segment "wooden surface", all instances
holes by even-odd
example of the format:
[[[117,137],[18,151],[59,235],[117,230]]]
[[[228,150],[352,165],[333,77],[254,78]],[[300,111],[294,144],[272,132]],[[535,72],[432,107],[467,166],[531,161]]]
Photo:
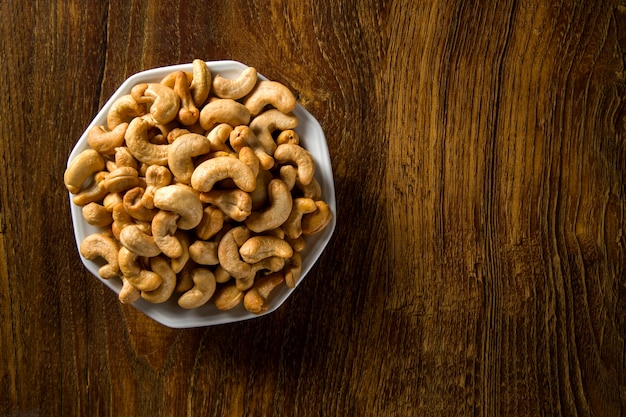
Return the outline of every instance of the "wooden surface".
[[[617,1],[320,1],[167,1],[8,1],[0,2],[0,187],[0,416],[618,416],[626,413],[626,294],[624,221],[626,196],[625,80],[626,7]],[[232,325],[182,330],[168,329],[127,306],[83,268],[76,250],[62,176],[70,150],[91,119],[128,75],[157,66],[191,62],[192,58],[240,60],[293,89],[302,105],[320,121],[328,140],[337,191],[337,227],[331,243],[305,281],[278,311],[262,318]]]

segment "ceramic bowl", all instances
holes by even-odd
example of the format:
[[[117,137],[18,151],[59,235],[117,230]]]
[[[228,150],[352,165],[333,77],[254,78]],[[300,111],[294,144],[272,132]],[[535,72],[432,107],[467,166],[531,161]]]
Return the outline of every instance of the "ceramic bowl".
[[[299,118],[299,124],[295,130],[299,134],[302,146],[310,152],[315,160],[316,170],[315,176],[322,188],[322,195],[333,213],[333,220],[325,229],[317,234],[305,237],[307,247],[302,253],[302,273],[294,288],[289,288],[283,283],[270,294],[268,310],[261,314],[254,314],[245,310],[241,304],[232,310],[226,311],[218,310],[211,301],[197,309],[187,310],[180,308],[176,302],[176,294],[166,303],[154,304],[140,299],[132,305],[155,321],[172,328],[185,328],[209,326],[236,322],[259,317],[271,313],[281,306],[305,278],[326,247],[334,231],[336,219],[336,205],[334,183],[330,158],[325,136],[319,123],[311,114],[298,104],[293,113]],[[122,95],[130,93],[131,88],[136,84],[160,81],[166,74],[180,70],[192,72],[192,63],[151,69],[135,74],[123,82],[91,122],[74,147],[68,159],[68,163],[82,151],[88,148],[87,133],[93,125],[106,125],[106,115],[113,102]],[[85,237],[101,230],[88,224],[83,218],[81,208],[73,203],[70,193],[70,206],[77,249]],[[227,78],[236,78],[247,65],[236,61],[210,61],[206,63],[214,76],[218,73]],[[122,287],[119,279],[106,280],[99,277],[98,270],[102,263],[81,257],[83,264],[95,277],[117,294]],[[259,79],[268,79],[260,74]]]

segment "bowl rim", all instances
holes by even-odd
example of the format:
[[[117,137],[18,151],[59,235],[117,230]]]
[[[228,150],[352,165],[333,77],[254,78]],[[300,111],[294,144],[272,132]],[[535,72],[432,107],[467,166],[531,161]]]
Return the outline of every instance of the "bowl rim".
[[[165,303],[155,304],[140,299],[131,304],[136,308],[150,318],[170,328],[182,328],[205,327],[238,322],[262,317],[275,311],[282,306],[309,273],[327,246],[335,230],[337,214],[335,188],[329,149],[322,127],[315,117],[298,103],[293,112],[300,122],[294,130],[299,134],[302,145],[313,155],[316,166],[315,176],[321,186],[323,198],[328,205],[333,215],[327,227],[318,234],[305,237],[306,247],[302,254],[302,274],[292,289],[283,284],[274,290],[270,296],[268,310],[260,314],[249,313],[240,305],[231,310],[225,311],[217,310],[211,302],[197,309],[187,310],[178,307],[173,297]],[[81,152],[89,147],[87,140],[87,133],[93,126],[105,124],[107,111],[119,97],[130,92],[134,85],[145,82],[157,82],[170,72],[181,70],[192,71],[192,62],[149,69],[133,74],[124,80],[93,118],[72,148],[67,160],[67,166]],[[82,216],[82,208],[73,203],[74,194],[68,192],[74,237],[80,259],[88,271],[115,293],[119,293],[121,286],[120,279],[110,280],[103,279],[97,272],[103,261],[85,259],[79,251],[80,244],[86,235],[102,230],[86,223]],[[238,61],[230,60],[205,61],[213,76],[217,74],[233,78],[248,66]],[[263,74],[258,73],[259,79],[268,80]]]

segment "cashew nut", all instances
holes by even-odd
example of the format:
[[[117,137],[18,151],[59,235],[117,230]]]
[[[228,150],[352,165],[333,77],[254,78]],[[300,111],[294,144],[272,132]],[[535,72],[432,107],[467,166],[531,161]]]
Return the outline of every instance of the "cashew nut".
[[[181,124],[188,126],[192,125],[198,121],[199,117],[199,111],[195,104],[191,93],[189,84],[185,72],[181,71],[176,73],[174,89],[175,93],[180,97],[180,107],[177,117]]]
[[[215,265],[219,264],[219,261],[217,251],[218,245],[216,242],[201,240],[197,240],[189,246],[189,253],[192,260],[198,264],[203,265]]]
[[[202,192],[207,192],[211,190],[216,182],[223,180],[230,177],[240,189],[247,192],[253,191],[256,186],[256,179],[251,168],[239,159],[224,156],[220,156],[205,161],[198,165],[194,171],[191,178],[191,184],[193,188]]]
[[[193,133],[188,133],[177,138],[170,146],[168,153],[168,164],[172,173],[177,180],[182,183],[189,184],[191,180],[191,177],[195,168],[194,164],[193,157],[210,152],[211,146],[209,140],[205,136]]]
[[[64,174],[64,183],[69,192],[76,195],[82,188],[84,182],[93,174],[104,169],[105,167],[105,161],[103,156],[93,149],[86,149],[78,154],[69,164]]]
[[[165,85],[158,83],[148,83],[146,84],[138,84],[131,89],[131,96],[139,103],[144,103],[150,106],[150,113],[157,123],[164,124],[171,122],[177,117],[180,107],[180,98],[173,89]]]
[[[245,291],[252,287],[254,283],[256,278],[260,271],[276,272],[282,270],[286,262],[284,258],[273,256],[264,259],[251,265],[251,270],[250,274],[246,277],[242,278],[236,278],[235,283],[236,287],[241,291]]]
[[[236,278],[243,278],[249,275],[251,271],[250,265],[242,260],[239,254],[239,248],[249,237],[249,231],[246,227],[238,226],[228,231],[219,242],[218,249],[218,259],[223,268]]]
[[[170,171],[167,167],[158,165],[150,165],[147,169],[145,173],[146,188],[142,197],[142,203],[146,208],[150,209],[154,208],[154,204],[153,200],[155,191],[160,188],[169,185],[172,180],[172,175]]]
[[[234,308],[241,303],[244,297],[244,293],[238,289],[234,283],[227,285],[221,287],[216,290],[213,296],[213,301],[217,309],[222,310],[230,310]]]
[[[81,243],[79,249],[82,256],[89,260],[94,260],[98,258],[103,258],[107,263],[99,268],[99,275],[104,279],[110,279],[119,276],[120,267],[118,260],[118,254],[120,246],[116,240],[102,233],[88,235]]]
[[[128,127],[128,123],[124,122],[116,126],[113,130],[109,130],[104,126],[94,126],[89,129],[87,139],[89,146],[101,154],[105,155],[115,153],[115,148],[123,145],[125,133]]]
[[[142,291],[140,296],[144,299],[152,303],[162,303],[168,300],[173,293],[176,285],[176,275],[172,269],[169,262],[165,259],[159,256],[150,259],[150,266],[153,272],[157,274],[161,277],[162,282],[156,289],[149,291]]]
[[[250,112],[243,104],[231,99],[217,99],[206,104],[200,112],[200,124],[206,131],[212,128],[217,124],[226,123],[233,126],[248,124],[250,117]]]
[[[131,167],[123,166],[118,168],[117,168],[108,175],[104,181],[104,185],[108,192],[112,193],[116,193],[125,191],[135,187],[139,184],[138,170]]]
[[[292,129],[286,129],[288,130],[284,130],[277,136],[276,141],[276,145],[287,144],[287,143],[292,144],[299,145],[299,135]]]
[[[283,113],[288,113],[294,110],[296,106],[296,98],[289,88],[283,84],[275,81],[260,80],[256,84],[252,91],[244,100],[244,104],[248,109],[252,115],[257,115],[268,105],[272,106]]]
[[[189,234],[184,232],[178,229],[174,235],[174,237],[180,242],[182,249],[182,253],[179,257],[173,258],[171,262],[172,268],[177,274],[185,268],[189,262],[190,258],[189,248],[190,244],[190,239]]]
[[[131,94],[126,94],[115,100],[112,105],[107,114],[107,126],[110,131],[113,131],[119,124],[130,122],[133,118],[141,116],[147,113],[145,104],[136,101]]]
[[[125,192],[123,198],[123,205],[126,212],[135,219],[148,222],[152,221],[158,211],[154,209],[149,209],[144,206],[142,202],[145,191],[146,190],[142,187],[137,186]]]
[[[274,165],[274,158],[266,153],[267,152],[251,129],[247,126],[243,125],[244,126],[238,126],[234,128],[230,135],[230,143],[233,149],[238,152],[245,147],[250,147],[254,152],[259,161],[260,166],[264,169],[267,170],[271,169]]]
[[[212,151],[222,151],[231,152],[230,148],[226,144],[226,142],[229,138],[229,136],[233,129],[233,127],[226,123],[221,123],[211,129],[207,135],[207,139],[210,141]]]
[[[118,298],[122,304],[131,304],[139,299],[142,293],[124,277],[122,277],[122,287],[119,293]]]
[[[104,171],[99,171],[94,176],[94,180],[91,185],[74,195],[72,200],[75,204],[79,206],[83,206],[92,202],[97,202],[102,200],[108,193],[107,189],[105,188],[104,181],[109,174],[108,172]]]
[[[124,278],[138,290],[143,291],[149,291],[157,289],[162,284],[162,279],[160,275],[152,271],[144,269],[139,264],[138,259],[139,255],[129,250],[125,247],[121,247],[118,254],[118,260],[120,268]]]
[[[171,258],[177,258],[181,256],[183,252],[182,246],[179,240],[174,236],[177,230],[177,226],[176,224],[180,216],[176,213],[168,211],[160,210],[154,217],[151,224],[153,238],[156,245],[165,255]]]
[[[253,67],[246,67],[236,79],[227,79],[218,74],[214,78],[212,84],[214,94],[220,98],[237,100],[245,96],[252,91],[257,82],[257,70]]]
[[[298,125],[298,121],[297,117],[290,113],[288,114],[283,113],[275,109],[270,109],[256,116],[249,124],[250,128],[255,134],[268,155],[273,155],[277,145],[272,137],[272,133],[277,130],[293,129]]]
[[[89,224],[96,227],[104,227],[110,225],[113,221],[111,213],[101,204],[94,202],[85,205],[82,209],[82,213],[83,217],[87,222]]]
[[[212,204],[220,209],[225,215],[234,220],[240,222],[244,220],[250,215],[252,208],[252,201],[249,194],[239,189],[234,189],[230,190],[213,190],[200,194],[200,200],[203,202]]]
[[[198,225],[202,219],[203,209],[202,204],[197,195],[191,187],[183,184],[175,184],[159,188],[155,193],[153,201],[154,206],[162,210],[171,211],[180,215],[177,225],[178,228],[185,230],[192,229]]]
[[[140,256],[151,257],[159,255],[161,251],[155,242],[153,237],[143,232],[140,226],[132,224],[122,228],[119,235],[119,239],[122,245],[130,251]]]
[[[251,288],[245,293],[244,300],[244,308],[249,311],[256,314],[260,314],[268,310],[268,300],[269,296],[274,289],[284,281],[283,272],[275,272],[257,279]]]
[[[208,269],[199,267],[192,270],[191,274],[194,286],[180,297],[178,301],[179,306],[186,309],[191,309],[199,307],[207,303],[214,293],[216,289],[216,282],[214,274]]]
[[[286,264],[283,270],[286,284],[289,288],[294,288],[301,274],[302,270],[302,258],[300,252],[294,252],[293,256],[287,260]]]
[[[302,185],[307,185],[312,182],[315,171],[315,166],[311,154],[299,145],[291,144],[282,144],[277,146],[274,155],[275,160],[282,164],[289,163],[294,163],[297,167],[298,177]]]
[[[166,165],[168,161],[168,152],[169,144],[154,144],[149,141],[148,136],[148,130],[152,127],[152,123],[147,118],[135,118],[130,123],[125,136],[126,144],[136,159],[149,165]]]
[[[251,230],[258,233],[279,227],[286,221],[290,214],[292,209],[292,197],[290,191],[285,183],[279,179],[272,179],[268,185],[268,194],[270,202],[270,207],[261,212],[252,212],[245,221],[245,225]]]
[[[292,211],[282,227],[287,237],[291,239],[297,239],[302,233],[302,228],[301,224],[302,216],[305,214],[314,212],[317,208],[315,201],[309,198],[295,198],[293,201]]]
[[[223,228],[224,222],[224,216],[223,212],[219,209],[211,206],[206,206],[203,211],[203,217],[198,225],[195,230],[198,237],[203,240],[207,240],[214,236]]]
[[[208,67],[205,62],[199,59],[194,59],[192,63],[192,73],[193,75],[191,83],[189,87],[195,105],[199,107],[205,103],[209,95],[211,87],[211,79],[212,75]]]
[[[332,218],[332,213],[327,203],[321,200],[315,202],[317,206],[317,210],[311,213],[303,215],[301,222],[302,232],[303,235],[309,235],[317,233],[325,228],[330,222]]]
[[[272,236],[260,235],[249,238],[239,249],[239,252],[243,260],[249,264],[253,264],[269,257],[291,258],[293,255],[293,250],[289,244],[285,240]]]

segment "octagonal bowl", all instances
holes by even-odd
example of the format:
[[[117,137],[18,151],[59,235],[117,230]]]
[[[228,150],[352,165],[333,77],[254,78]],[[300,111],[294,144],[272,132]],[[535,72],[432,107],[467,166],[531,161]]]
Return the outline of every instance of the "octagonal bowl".
[[[225,311],[217,309],[212,301],[197,309],[184,309],[178,306],[176,293],[165,303],[153,304],[140,298],[132,305],[155,321],[172,328],[185,328],[209,326],[236,322],[259,317],[271,313],[280,307],[303,281],[327,245],[334,231],[336,222],[336,208],[335,191],[330,157],[324,133],[318,121],[298,103],[293,113],[299,120],[298,126],[294,129],[300,137],[300,144],[310,152],[314,159],[316,168],[315,177],[322,188],[322,198],[329,206],[333,214],[331,222],[319,233],[305,237],[306,247],[302,252],[302,272],[294,288],[290,288],[284,283],[272,291],[268,300],[269,307],[263,314],[256,314],[246,311],[241,303],[233,309]],[[84,150],[89,148],[87,140],[87,133],[92,126],[106,125],[107,114],[114,101],[123,95],[130,93],[131,88],[137,84],[144,83],[158,82],[166,75],[174,71],[192,71],[192,63],[150,69],[134,74],[124,81],[94,118],[79,139],[69,156],[68,163]],[[87,224],[82,215],[82,208],[73,203],[70,193],[70,208],[77,249],[88,235],[104,230]],[[209,61],[205,62],[213,75],[220,74],[227,78],[235,78],[248,66],[236,61]],[[85,259],[78,251],[84,265],[94,276],[118,295],[123,283],[118,279],[107,280],[100,277],[98,271],[103,261]],[[263,75],[258,74],[259,79],[267,80]]]

